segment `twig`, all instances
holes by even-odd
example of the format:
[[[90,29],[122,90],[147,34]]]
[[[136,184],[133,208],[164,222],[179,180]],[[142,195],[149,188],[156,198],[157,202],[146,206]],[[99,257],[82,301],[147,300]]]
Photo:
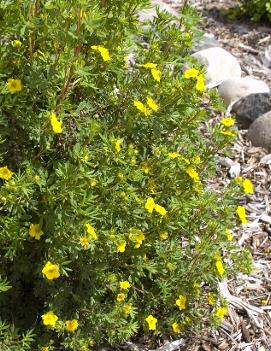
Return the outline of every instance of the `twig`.
[[[258,54],[259,53],[258,50],[257,50],[253,48],[248,46],[241,43],[239,43],[238,46],[239,47],[245,50],[254,54]]]
[[[252,305],[235,296],[231,295],[228,289],[227,282],[218,283],[219,289],[222,295],[227,301],[229,303],[233,305],[238,308],[246,310],[247,314],[256,315],[265,313],[263,309]]]

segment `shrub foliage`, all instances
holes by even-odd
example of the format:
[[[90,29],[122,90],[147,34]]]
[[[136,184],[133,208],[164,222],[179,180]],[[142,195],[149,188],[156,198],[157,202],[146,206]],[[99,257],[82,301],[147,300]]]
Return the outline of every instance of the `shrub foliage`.
[[[177,20],[162,12],[151,23],[139,24],[136,13],[149,3],[144,0],[35,0],[31,1],[5,0],[0,2],[1,59],[0,64],[0,254],[0,273],[3,278],[0,303],[1,316],[0,335],[1,349],[13,350],[14,340],[23,340],[15,350],[89,350],[93,344],[123,342],[138,333],[153,333],[157,335],[176,335],[190,328],[195,328],[207,323],[218,324],[226,312],[226,304],[219,296],[216,283],[226,275],[232,275],[241,268],[248,269],[250,259],[232,240],[230,229],[236,221],[236,205],[233,198],[241,186],[233,182],[222,187],[208,182],[216,173],[215,156],[235,137],[231,119],[211,126],[208,122],[210,105],[220,106],[214,93],[205,91],[203,72],[191,62],[189,51],[196,29],[197,16],[191,8],[185,7]],[[242,222],[246,221],[244,209],[241,205],[238,214]],[[181,74],[182,67],[188,64],[193,68]]]
[[[263,17],[269,19],[267,20],[271,21],[271,1],[269,0],[242,0],[241,11],[246,14],[254,21],[260,21]]]

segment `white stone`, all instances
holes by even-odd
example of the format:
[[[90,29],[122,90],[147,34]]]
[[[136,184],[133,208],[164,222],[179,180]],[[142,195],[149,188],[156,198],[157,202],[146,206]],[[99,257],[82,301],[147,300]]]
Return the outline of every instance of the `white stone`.
[[[140,22],[150,21],[154,21],[152,20],[157,17],[156,8],[157,7],[158,7],[160,11],[165,11],[172,15],[173,16],[179,18],[178,12],[173,9],[173,8],[162,1],[160,0],[153,0],[151,1],[152,7],[147,9],[141,10],[138,13],[138,17]]]
[[[199,62],[205,66],[206,74],[206,87],[211,88],[217,86],[227,79],[241,77],[241,69],[240,65],[235,57],[224,49],[219,47],[214,47],[198,51],[191,56],[197,58]]]
[[[249,76],[242,78],[234,78],[226,80],[219,86],[218,90],[221,97],[224,101],[227,106],[248,95],[256,93],[269,93],[270,89],[265,82],[254,78]]]

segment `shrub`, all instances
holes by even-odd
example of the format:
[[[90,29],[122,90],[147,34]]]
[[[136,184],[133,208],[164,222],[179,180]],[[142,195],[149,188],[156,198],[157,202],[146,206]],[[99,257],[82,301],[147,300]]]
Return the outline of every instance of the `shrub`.
[[[234,137],[233,120],[227,119],[213,125],[208,123],[210,106],[220,106],[214,93],[205,91],[203,72],[190,61],[189,52],[198,16],[187,6],[180,17],[181,28],[172,22],[173,18],[164,13],[142,28],[135,13],[149,1],[48,0],[32,1],[9,0],[0,2],[1,63],[0,100],[0,179],[0,227],[0,275],[7,278],[13,288],[2,293],[0,304],[2,321],[23,331],[34,330],[33,350],[89,350],[92,345],[104,342],[112,344],[127,340],[137,333],[152,333],[156,335],[176,335],[190,328],[197,328],[209,321],[216,326],[226,312],[226,303],[219,296],[216,283],[227,274],[232,277],[240,268],[249,269],[249,258],[233,241],[229,230],[235,221],[236,202],[233,197],[241,190],[235,182],[222,187],[209,184],[210,179],[216,175],[215,157]],[[246,223],[244,208],[238,208],[239,219]],[[192,68],[181,74],[181,69],[188,61]]]
[[[248,15],[253,21],[260,21],[263,17],[268,19],[270,22],[271,18],[271,1],[267,0],[241,0],[241,5],[239,13],[243,13]]]

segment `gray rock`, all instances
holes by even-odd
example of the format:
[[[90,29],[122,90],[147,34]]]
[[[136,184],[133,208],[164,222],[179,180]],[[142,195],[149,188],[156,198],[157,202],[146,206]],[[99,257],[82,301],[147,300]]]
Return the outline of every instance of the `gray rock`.
[[[248,129],[251,124],[255,120],[260,116],[271,110],[271,95],[268,93],[260,93],[256,94],[251,94],[239,100],[232,105],[231,112],[236,113],[236,120],[238,124],[241,129]]]
[[[252,142],[253,146],[261,147],[265,148],[268,152],[271,152],[271,111],[270,111],[266,113],[257,118],[250,126],[247,134],[247,138]]]
[[[236,58],[231,54],[222,48],[218,47],[213,47],[215,48],[210,48],[196,52],[192,56],[199,60],[199,62],[205,66],[206,72],[206,82],[207,87],[211,88],[217,86],[227,79],[237,77],[241,77],[241,68]]]
[[[249,76],[242,78],[234,78],[226,80],[219,86],[218,90],[221,97],[224,101],[227,106],[248,95],[258,93],[269,93],[270,89],[264,81],[258,80]]]
[[[220,47],[220,45],[218,41],[215,38],[213,34],[205,33],[202,38],[194,43],[192,47],[191,53],[196,53],[196,52],[210,48],[216,47]]]
[[[178,12],[173,9],[173,8],[162,1],[160,0],[152,0],[151,3],[153,5],[152,7],[147,9],[141,10],[137,13],[140,22],[153,21],[153,20],[156,16],[157,18],[156,7],[158,7],[160,11],[165,11],[169,13],[171,15],[177,18],[179,18],[179,16]]]

